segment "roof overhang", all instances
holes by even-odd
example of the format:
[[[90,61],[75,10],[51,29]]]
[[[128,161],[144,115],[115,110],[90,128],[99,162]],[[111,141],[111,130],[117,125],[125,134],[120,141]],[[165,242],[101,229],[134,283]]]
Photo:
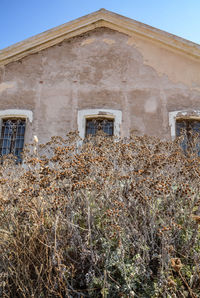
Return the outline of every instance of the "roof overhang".
[[[8,47],[0,51],[0,66],[5,65],[11,62],[16,61],[30,54],[36,53],[47,48],[57,44],[65,40],[79,35],[100,27],[106,27],[126,34],[132,36],[135,34],[146,38],[158,43],[162,44],[175,50],[198,59],[200,58],[200,45],[196,44],[192,42],[153,27],[146,25],[142,23],[103,9],[64,24],[44,32]]]

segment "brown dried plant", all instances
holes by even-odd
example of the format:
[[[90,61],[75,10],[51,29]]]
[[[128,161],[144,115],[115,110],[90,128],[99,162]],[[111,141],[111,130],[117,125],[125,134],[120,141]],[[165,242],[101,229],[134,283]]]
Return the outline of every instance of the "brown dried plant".
[[[116,139],[100,135],[95,138],[91,138],[81,143],[76,133],[69,133],[65,139],[55,137],[45,145],[32,144],[25,150],[22,164],[15,164],[12,157],[5,158],[0,168],[0,297],[175,297],[200,297],[200,238],[199,234],[200,198],[199,193],[200,183],[200,158],[193,153],[183,154],[178,139],[174,142],[165,142],[156,138],[132,136],[126,139]]]

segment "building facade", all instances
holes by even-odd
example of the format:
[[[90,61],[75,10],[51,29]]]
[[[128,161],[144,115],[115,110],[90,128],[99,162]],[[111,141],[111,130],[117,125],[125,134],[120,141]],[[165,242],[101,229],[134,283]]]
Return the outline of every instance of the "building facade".
[[[189,41],[108,11],[103,9],[40,34],[0,51],[0,102],[1,150],[2,154],[23,147],[23,137],[27,143],[33,140],[33,135],[37,136],[40,142],[48,141],[51,136],[56,135],[64,136],[67,132],[78,129],[82,138],[91,133],[95,134],[97,129],[103,129],[106,133],[122,136],[128,136],[132,130],[139,135],[144,134],[158,136],[165,139],[175,138],[177,131],[177,122],[193,127],[197,127],[200,120],[200,46]]]

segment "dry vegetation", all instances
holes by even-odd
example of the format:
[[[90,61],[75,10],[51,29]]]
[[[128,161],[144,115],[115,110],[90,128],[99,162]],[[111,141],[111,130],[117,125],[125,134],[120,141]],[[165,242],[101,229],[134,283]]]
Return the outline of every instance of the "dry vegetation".
[[[116,140],[100,136],[85,143],[81,146],[77,146],[77,135],[71,132],[66,139],[52,138],[51,142],[41,146],[36,143],[26,150],[23,165],[14,165],[12,158],[5,160],[0,168],[0,297],[169,297],[200,297],[200,209],[199,183],[200,171],[200,158],[190,152],[185,156],[180,149],[179,142],[164,142],[156,138],[132,136],[128,139]]]

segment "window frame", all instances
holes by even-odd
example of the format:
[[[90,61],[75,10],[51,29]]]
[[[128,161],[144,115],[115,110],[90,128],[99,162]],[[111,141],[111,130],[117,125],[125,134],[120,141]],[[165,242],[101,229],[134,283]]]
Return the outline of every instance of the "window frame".
[[[30,124],[33,120],[33,115],[32,111],[28,110],[14,109],[8,109],[6,110],[0,110],[0,137],[3,137],[1,136],[2,132],[2,128],[3,122],[4,120],[15,119],[20,119],[25,120],[25,129],[24,138],[23,149],[24,147],[24,146],[26,138],[27,126],[28,122],[30,122]]]
[[[176,137],[176,121],[179,120],[183,119],[184,120],[199,120],[200,122],[200,110],[179,110],[175,111],[169,112],[169,124],[171,132],[171,137],[173,141]]]
[[[84,139],[86,135],[86,123],[87,119],[102,118],[110,119],[113,120],[113,136],[115,136],[119,137],[120,135],[120,131],[122,119],[122,114],[121,110],[105,109],[99,108],[101,109],[89,109],[79,110],[78,113],[77,122],[78,126],[79,136],[82,138],[80,139]]]
[[[108,136],[114,136],[114,124],[115,120],[113,116],[107,115],[88,115],[90,116],[86,116],[85,121],[85,137],[88,137],[87,132],[87,121],[90,120],[96,119],[97,121],[101,119],[102,120],[106,119],[112,121],[113,123],[113,134],[111,135],[108,134]]]

